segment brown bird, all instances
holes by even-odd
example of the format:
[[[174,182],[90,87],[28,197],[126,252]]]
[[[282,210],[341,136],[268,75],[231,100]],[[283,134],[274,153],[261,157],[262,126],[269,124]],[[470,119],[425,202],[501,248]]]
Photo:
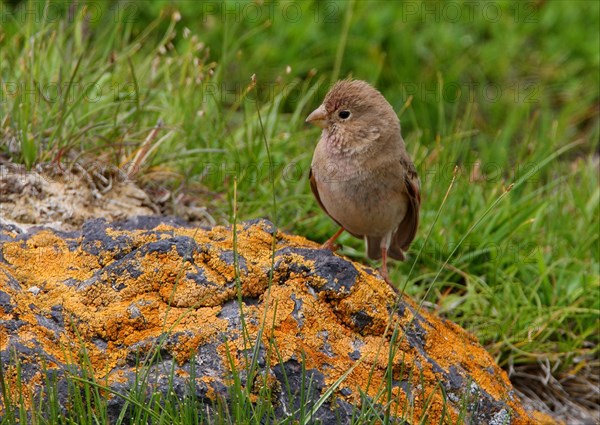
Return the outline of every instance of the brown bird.
[[[356,80],[343,80],[336,83],[327,94],[322,104],[307,117],[306,121],[322,128],[322,133],[313,156],[310,175],[311,188],[321,208],[341,227],[322,247],[334,250],[335,241],[344,230],[356,237],[365,239],[368,257],[372,259],[382,259],[381,276],[397,291],[396,287],[389,280],[387,268],[387,256],[404,261],[405,253],[415,236],[419,221],[420,197],[420,182],[415,168],[407,153],[401,133],[399,119],[391,106],[380,92],[364,81]]]

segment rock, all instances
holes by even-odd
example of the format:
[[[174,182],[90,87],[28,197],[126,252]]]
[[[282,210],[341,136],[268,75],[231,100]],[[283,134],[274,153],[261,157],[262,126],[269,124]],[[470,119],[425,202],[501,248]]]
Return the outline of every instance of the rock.
[[[282,419],[298,413],[303,389],[305,409],[313,407],[324,392],[333,387],[332,395],[313,415],[324,424],[349,423],[366,396],[380,411],[391,393],[390,410],[398,423],[425,417],[432,423],[465,421],[471,423],[524,424],[548,420],[537,413],[524,410],[505,373],[471,335],[458,326],[419,309],[407,296],[400,300],[372,269],[321,249],[315,243],[276,231],[274,224],[262,219],[237,225],[235,246],[232,227],[196,228],[170,218],[140,217],[112,224],[100,219],[86,222],[80,231],[61,232],[43,227],[20,231],[13,226],[0,227],[0,356],[6,377],[15,376],[14,353],[20,358],[23,382],[34,400],[49,373],[61,382],[79,369],[72,367],[84,347],[97,379],[101,379],[121,395],[136,382],[136,365],[158,350],[161,355],[150,366],[149,386],[154,391],[168,392],[170,373],[173,369],[172,388],[179,396],[195,387],[195,396],[210,408],[218,398],[229,401],[232,363],[248,390],[256,395],[262,386],[269,386],[277,415]],[[125,402],[121,397],[107,395],[110,420],[116,421]],[[246,360],[253,358],[259,372],[249,378]],[[58,397],[67,397],[67,385],[59,385]],[[190,374],[196,385],[189,386]]]

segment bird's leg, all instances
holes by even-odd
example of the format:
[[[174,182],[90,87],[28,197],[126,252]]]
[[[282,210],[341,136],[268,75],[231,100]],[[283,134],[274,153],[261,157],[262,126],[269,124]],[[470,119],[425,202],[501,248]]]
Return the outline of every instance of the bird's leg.
[[[380,271],[381,274],[384,279],[388,284],[397,294],[399,293],[398,289],[389,278],[387,267],[387,249],[386,247],[382,247],[382,265]]]
[[[336,240],[341,234],[345,229],[342,226],[338,231],[321,246],[321,249],[327,249],[332,251],[336,251],[336,246],[335,242]]]

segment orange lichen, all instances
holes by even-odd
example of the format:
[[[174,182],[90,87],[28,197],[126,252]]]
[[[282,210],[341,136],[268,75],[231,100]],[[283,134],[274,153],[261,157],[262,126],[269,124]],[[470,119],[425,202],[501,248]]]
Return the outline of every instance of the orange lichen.
[[[374,398],[384,392],[390,351],[394,353],[391,372],[394,380],[407,382],[413,390],[410,398],[403,388],[394,387],[391,392],[390,409],[406,419],[426,417],[434,424],[442,420],[448,423],[457,421],[458,412],[449,408],[438,382],[442,377],[417,349],[408,343],[409,333],[421,328],[428,358],[445,370],[457,365],[467,371],[480,388],[496,400],[504,399],[517,418],[515,423],[533,423],[518,401],[507,396],[511,386],[506,375],[473,337],[457,326],[422,311],[416,316],[417,306],[409,299],[403,299],[405,308],[402,314],[390,315],[396,299],[388,286],[362,266],[356,265],[356,279],[349,292],[331,293],[317,292],[328,283],[324,277],[291,270],[285,262],[275,271],[271,281],[273,235],[258,225],[237,227],[235,254],[231,228],[217,227],[207,231],[160,224],[151,231],[106,229],[106,235],[115,240],[128,237],[117,258],[98,241],[92,245],[101,251],[96,256],[83,249],[80,239],[70,248],[62,236],[48,230],[39,231],[26,240],[4,243],[1,254],[9,265],[0,267],[18,281],[23,290],[12,290],[0,276],[0,286],[15,299],[17,317],[28,324],[19,330],[21,341],[39,345],[59,362],[67,363],[76,361],[83,345],[98,379],[121,383],[126,377],[116,368],[123,365],[135,343],[141,353],[161,342],[180,366],[205,344],[213,342],[224,366],[239,370],[247,365],[241,351],[251,349],[260,335],[271,365],[302,358],[306,368],[320,370],[330,386],[351,369],[340,388],[351,389],[350,395],[335,395],[359,404],[361,391]],[[227,319],[219,317],[223,304],[238,297],[237,278],[241,286],[241,296],[259,298],[257,303],[242,304],[247,336],[240,330],[229,332]],[[36,315],[48,316],[55,305],[62,306],[66,331],[58,336],[38,323]],[[168,250],[145,251],[139,247],[174,237],[188,238],[197,245],[183,256],[174,242]],[[276,233],[276,248],[317,248],[316,244],[299,237]],[[310,271],[315,269],[315,261],[289,251],[285,259]],[[208,396],[215,396],[212,383],[218,378],[203,376],[197,378],[208,385]],[[0,349],[6,349],[8,333],[0,328]],[[95,337],[107,342],[107,348],[101,349],[93,343]],[[357,315],[367,318],[360,328],[355,322]],[[207,283],[195,281],[200,275]],[[36,286],[40,291],[27,291]],[[0,311],[7,318],[10,313]]]

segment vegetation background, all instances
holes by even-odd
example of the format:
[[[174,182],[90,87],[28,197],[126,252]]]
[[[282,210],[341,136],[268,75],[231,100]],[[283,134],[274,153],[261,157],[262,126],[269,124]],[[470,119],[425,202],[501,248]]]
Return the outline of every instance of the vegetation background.
[[[205,206],[216,223],[225,224],[233,218],[233,186],[237,182],[238,219],[267,217],[285,231],[323,242],[337,228],[312,199],[307,179],[311,156],[320,131],[304,124],[304,118],[318,105],[331,82],[350,76],[369,81],[383,93],[399,114],[404,138],[422,179],[422,225],[407,262],[391,266],[391,277],[424,305],[473,332],[509,373],[520,390],[557,411],[571,404],[591,412],[598,412],[599,356],[599,135],[600,3],[593,1],[306,1],[122,1],[84,2],[2,1],[0,7],[0,150],[4,159],[31,167],[44,162],[69,164],[84,157],[121,171],[135,163],[135,180],[152,194],[165,194],[173,212],[184,197]],[[340,240],[345,255],[367,263],[362,242],[345,235]],[[164,124],[155,139],[146,138],[159,119]],[[268,157],[263,136],[271,149]]]

